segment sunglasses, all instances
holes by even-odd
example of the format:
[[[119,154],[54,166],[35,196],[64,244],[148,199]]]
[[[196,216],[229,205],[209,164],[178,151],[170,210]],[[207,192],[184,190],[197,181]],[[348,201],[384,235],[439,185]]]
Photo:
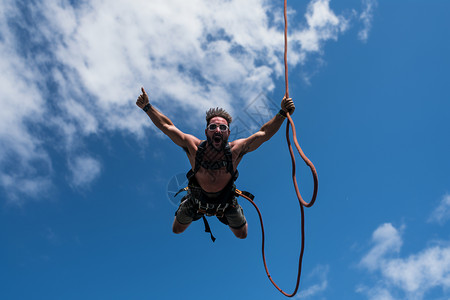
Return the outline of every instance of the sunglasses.
[[[230,128],[228,126],[224,124],[220,124],[210,123],[207,127],[208,130],[212,131],[216,130],[216,129],[218,126],[221,132],[226,131]]]

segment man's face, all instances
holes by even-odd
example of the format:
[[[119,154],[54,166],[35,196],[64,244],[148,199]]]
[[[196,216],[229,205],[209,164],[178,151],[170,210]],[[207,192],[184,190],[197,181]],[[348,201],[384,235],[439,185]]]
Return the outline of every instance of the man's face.
[[[227,121],[224,118],[220,117],[213,117],[210,121],[207,128],[205,129],[205,133],[208,140],[211,145],[218,150],[221,150],[226,143],[227,143],[230,132]],[[215,124],[216,125],[214,129],[213,130],[214,125],[211,126],[211,124]],[[226,127],[225,129],[223,125],[227,126]]]

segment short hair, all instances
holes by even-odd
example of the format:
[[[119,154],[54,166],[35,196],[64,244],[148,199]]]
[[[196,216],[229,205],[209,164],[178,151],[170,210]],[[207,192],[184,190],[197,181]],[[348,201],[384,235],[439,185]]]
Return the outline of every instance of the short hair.
[[[222,108],[217,107],[215,108],[210,108],[206,113],[206,120],[208,125],[210,121],[210,120],[215,117],[221,117],[225,119],[228,123],[229,126],[232,121],[232,116],[226,111]]]

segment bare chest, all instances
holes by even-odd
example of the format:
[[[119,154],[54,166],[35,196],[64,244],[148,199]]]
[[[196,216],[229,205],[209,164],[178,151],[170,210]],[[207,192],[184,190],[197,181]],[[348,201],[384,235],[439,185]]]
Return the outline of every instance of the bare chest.
[[[211,170],[203,168],[200,168],[195,176],[197,181],[204,191],[213,193],[218,192],[224,189],[232,178],[231,174],[224,168],[216,170]]]
[[[202,155],[200,155],[198,164],[199,163],[200,167],[197,172],[195,176],[200,186],[207,192],[217,192],[223,190],[232,178],[232,175],[229,171],[229,164],[233,167],[232,159],[226,157],[224,151],[219,152],[214,149],[206,148]]]

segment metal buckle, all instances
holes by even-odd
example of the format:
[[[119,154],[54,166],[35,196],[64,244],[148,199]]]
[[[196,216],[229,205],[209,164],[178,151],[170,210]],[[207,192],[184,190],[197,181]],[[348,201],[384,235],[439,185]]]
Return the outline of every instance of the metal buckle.
[[[212,214],[208,211],[213,208],[214,208],[214,205],[207,203],[206,202],[206,206],[203,206],[201,201],[199,201],[198,204],[199,204],[198,213],[205,214],[207,216],[212,216],[216,214],[214,213]]]
[[[222,208],[221,205],[223,204],[219,204],[219,205],[216,210],[216,215],[218,218],[222,218],[224,215],[226,209],[229,205],[230,204],[226,203],[225,204]]]
[[[211,205],[208,203],[206,203],[206,216],[214,216],[215,214],[215,212],[212,213],[211,214],[210,209],[214,209],[214,205],[212,203]]]
[[[223,207],[220,203],[215,209],[215,205],[214,204],[206,203],[206,206],[202,205],[202,201],[198,201],[198,208],[197,213],[205,214],[207,216],[216,216],[220,218],[221,218],[225,215],[224,214],[227,207],[228,209],[229,203],[225,203],[225,204]]]

